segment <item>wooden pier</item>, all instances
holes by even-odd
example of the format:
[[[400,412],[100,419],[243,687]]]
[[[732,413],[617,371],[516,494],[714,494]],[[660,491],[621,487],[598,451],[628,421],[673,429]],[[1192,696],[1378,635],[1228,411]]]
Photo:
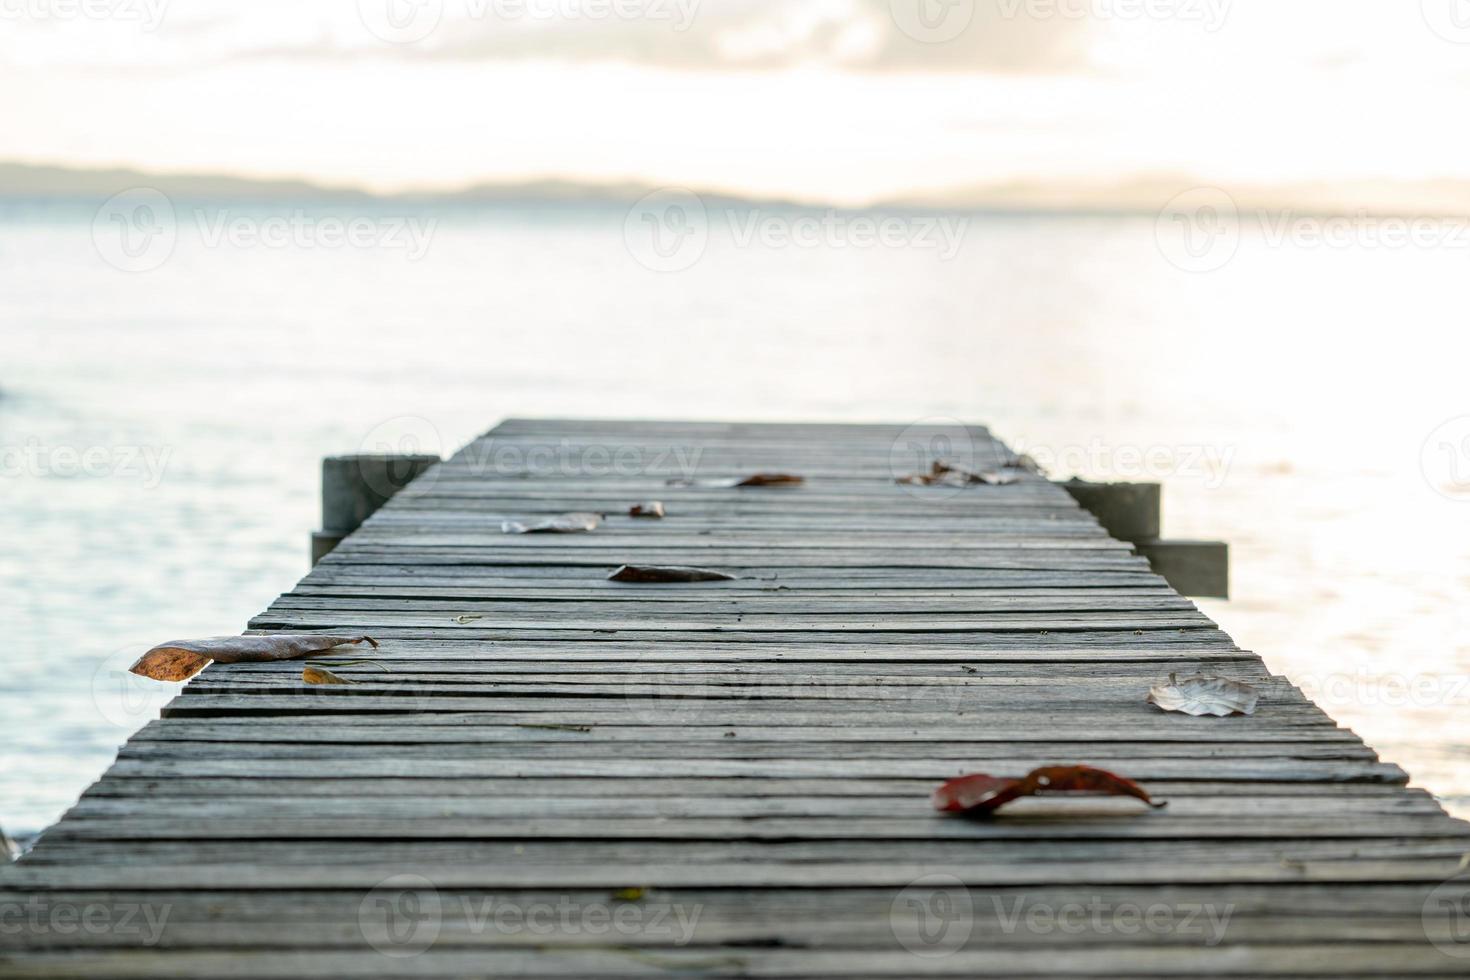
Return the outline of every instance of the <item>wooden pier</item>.
[[[509,421],[418,479],[250,625],[256,631],[368,632],[382,649],[331,658],[380,662],[333,668],[356,684],[305,686],[300,663],[212,665],[121,750],[117,762],[21,863],[0,872],[0,977],[26,977],[1165,976],[1464,976],[1470,967],[1466,868],[1470,829],[1232,640],[1054,485],[1036,474],[1004,486],[903,486],[894,477],[942,435],[984,469],[1011,455],[979,426],[963,434],[893,426]],[[1130,800],[1026,800],[989,821],[940,816],[928,798],[940,781],[968,771],[1012,775],[1063,762],[1096,765],[1136,779],[1169,807],[1153,812]],[[1150,685],[1199,670],[1248,682],[1264,692],[1253,717],[1189,718],[1145,703]],[[652,586],[608,581],[621,564],[713,566],[737,579]],[[578,511],[609,515],[592,534],[503,534],[500,523]],[[720,487],[698,481],[776,471],[807,478],[796,488]],[[665,520],[621,516],[645,499],[665,502]]]

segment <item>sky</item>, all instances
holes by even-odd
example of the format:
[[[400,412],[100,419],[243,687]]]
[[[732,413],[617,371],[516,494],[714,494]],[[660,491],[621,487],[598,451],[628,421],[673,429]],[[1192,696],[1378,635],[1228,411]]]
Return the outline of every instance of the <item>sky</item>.
[[[1316,181],[1470,179],[1470,0],[249,0],[0,0],[0,160],[309,179],[389,191],[550,177],[593,182],[624,181],[859,202],[931,189],[1013,183],[1104,184],[1178,173],[1220,182],[1278,185]]]

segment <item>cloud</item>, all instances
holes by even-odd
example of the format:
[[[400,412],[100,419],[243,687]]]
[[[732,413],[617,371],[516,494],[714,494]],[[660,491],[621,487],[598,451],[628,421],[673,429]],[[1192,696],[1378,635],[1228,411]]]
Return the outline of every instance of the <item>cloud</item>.
[[[518,62],[613,63],[691,71],[753,71],[827,67],[855,71],[1067,72],[1085,66],[1089,24],[1076,17],[1036,17],[1029,7],[1038,0],[254,0],[248,5],[225,0],[195,0],[187,5],[160,0],[106,0],[99,9],[113,10],[113,17],[11,19],[0,39],[0,62],[18,66],[68,65],[88,69],[125,66],[132,70],[187,71],[249,60],[511,63]]]
[[[835,67],[852,70],[987,71],[1064,71],[1084,66],[1086,23],[1073,19],[1016,16],[1016,6],[988,0],[660,0],[447,0],[440,27],[419,42],[394,46],[393,53],[410,58],[479,60],[550,59],[574,61],[618,61],[689,70],[746,70]]]

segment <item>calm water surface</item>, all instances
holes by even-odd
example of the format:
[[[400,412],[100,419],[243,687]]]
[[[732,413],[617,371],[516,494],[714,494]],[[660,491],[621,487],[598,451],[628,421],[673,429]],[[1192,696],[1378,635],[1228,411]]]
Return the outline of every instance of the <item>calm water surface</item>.
[[[1441,424],[1470,412],[1470,343],[1462,299],[1470,257],[1463,249],[1281,244],[1246,229],[1235,258],[1214,272],[1186,272],[1165,259],[1151,217],[973,216],[953,258],[920,247],[744,242],[717,219],[702,259],[681,272],[651,272],[629,246],[621,208],[443,212],[417,262],[402,248],[210,242],[195,225],[182,230],[170,261],[133,275],[106,265],[93,241],[92,210],[0,206],[0,542],[0,619],[6,630],[0,689],[0,826],[16,834],[52,823],[157,708],[160,697],[121,683],[119,670],[160,639],[234,632],[306,571],[306,533],[316,524],[318,458],[412,435],[447,453],[508,414],[852,420],[973,419],[1056,464],[1052,475],[1164,479],[1167,533],[1231,540],[1235,600],[1203,605],[1212,617],[1462,814],[1470,815],[1470,604],[1470,504],[1447,493],[1470,469],[1460,431]]]

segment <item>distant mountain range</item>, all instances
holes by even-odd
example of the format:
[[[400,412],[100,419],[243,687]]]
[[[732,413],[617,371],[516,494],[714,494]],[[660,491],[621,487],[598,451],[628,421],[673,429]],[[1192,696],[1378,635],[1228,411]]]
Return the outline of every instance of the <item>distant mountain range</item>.
[[[166,174],[127,169],[89,169],[0,162],[0,198],[104,198],[133,187],[153,187],[174,198],[187,200],[278,201],[394,201],[431,204],[629,204],[660,188],[633,182],[598,184],[549,179],[506,183],[478,183],[454,190],[377,194],[359,188],[319,184],[304,180],[247,178],[212,174]],[[1210,183],[1179,174],[1162,174],[1118,182],[1008,182],[921,191],[874,203],[874,207],[1072,212],[1156,212],[1179,193]],[[1366,212],[1383,215],[1470,215],[1470,182],[1445,179],[1420,181],[1365,181],[1223,186],[1241,209],[1292,210],[1322,214]],[[707,206],[824,206],[826,202],[803,202],[699,191]]]
[[[0,198],[104,198],[134,187],[152,187],[171,197],[184,200],[277,201],[401,201],[420,203],[521,203],[590,203],[629,204],[660,188],[636,183],[594,184],[549,179],[509,183],[472,184],[455,190],[380,194],[353,187],[321,184],[303,180],[247,178],[213,174],[177,174],[153,173],[132,169],[88,169],[0,162]],[[735,203],[784,203],[719,193],[699,193],[706,204]]]

